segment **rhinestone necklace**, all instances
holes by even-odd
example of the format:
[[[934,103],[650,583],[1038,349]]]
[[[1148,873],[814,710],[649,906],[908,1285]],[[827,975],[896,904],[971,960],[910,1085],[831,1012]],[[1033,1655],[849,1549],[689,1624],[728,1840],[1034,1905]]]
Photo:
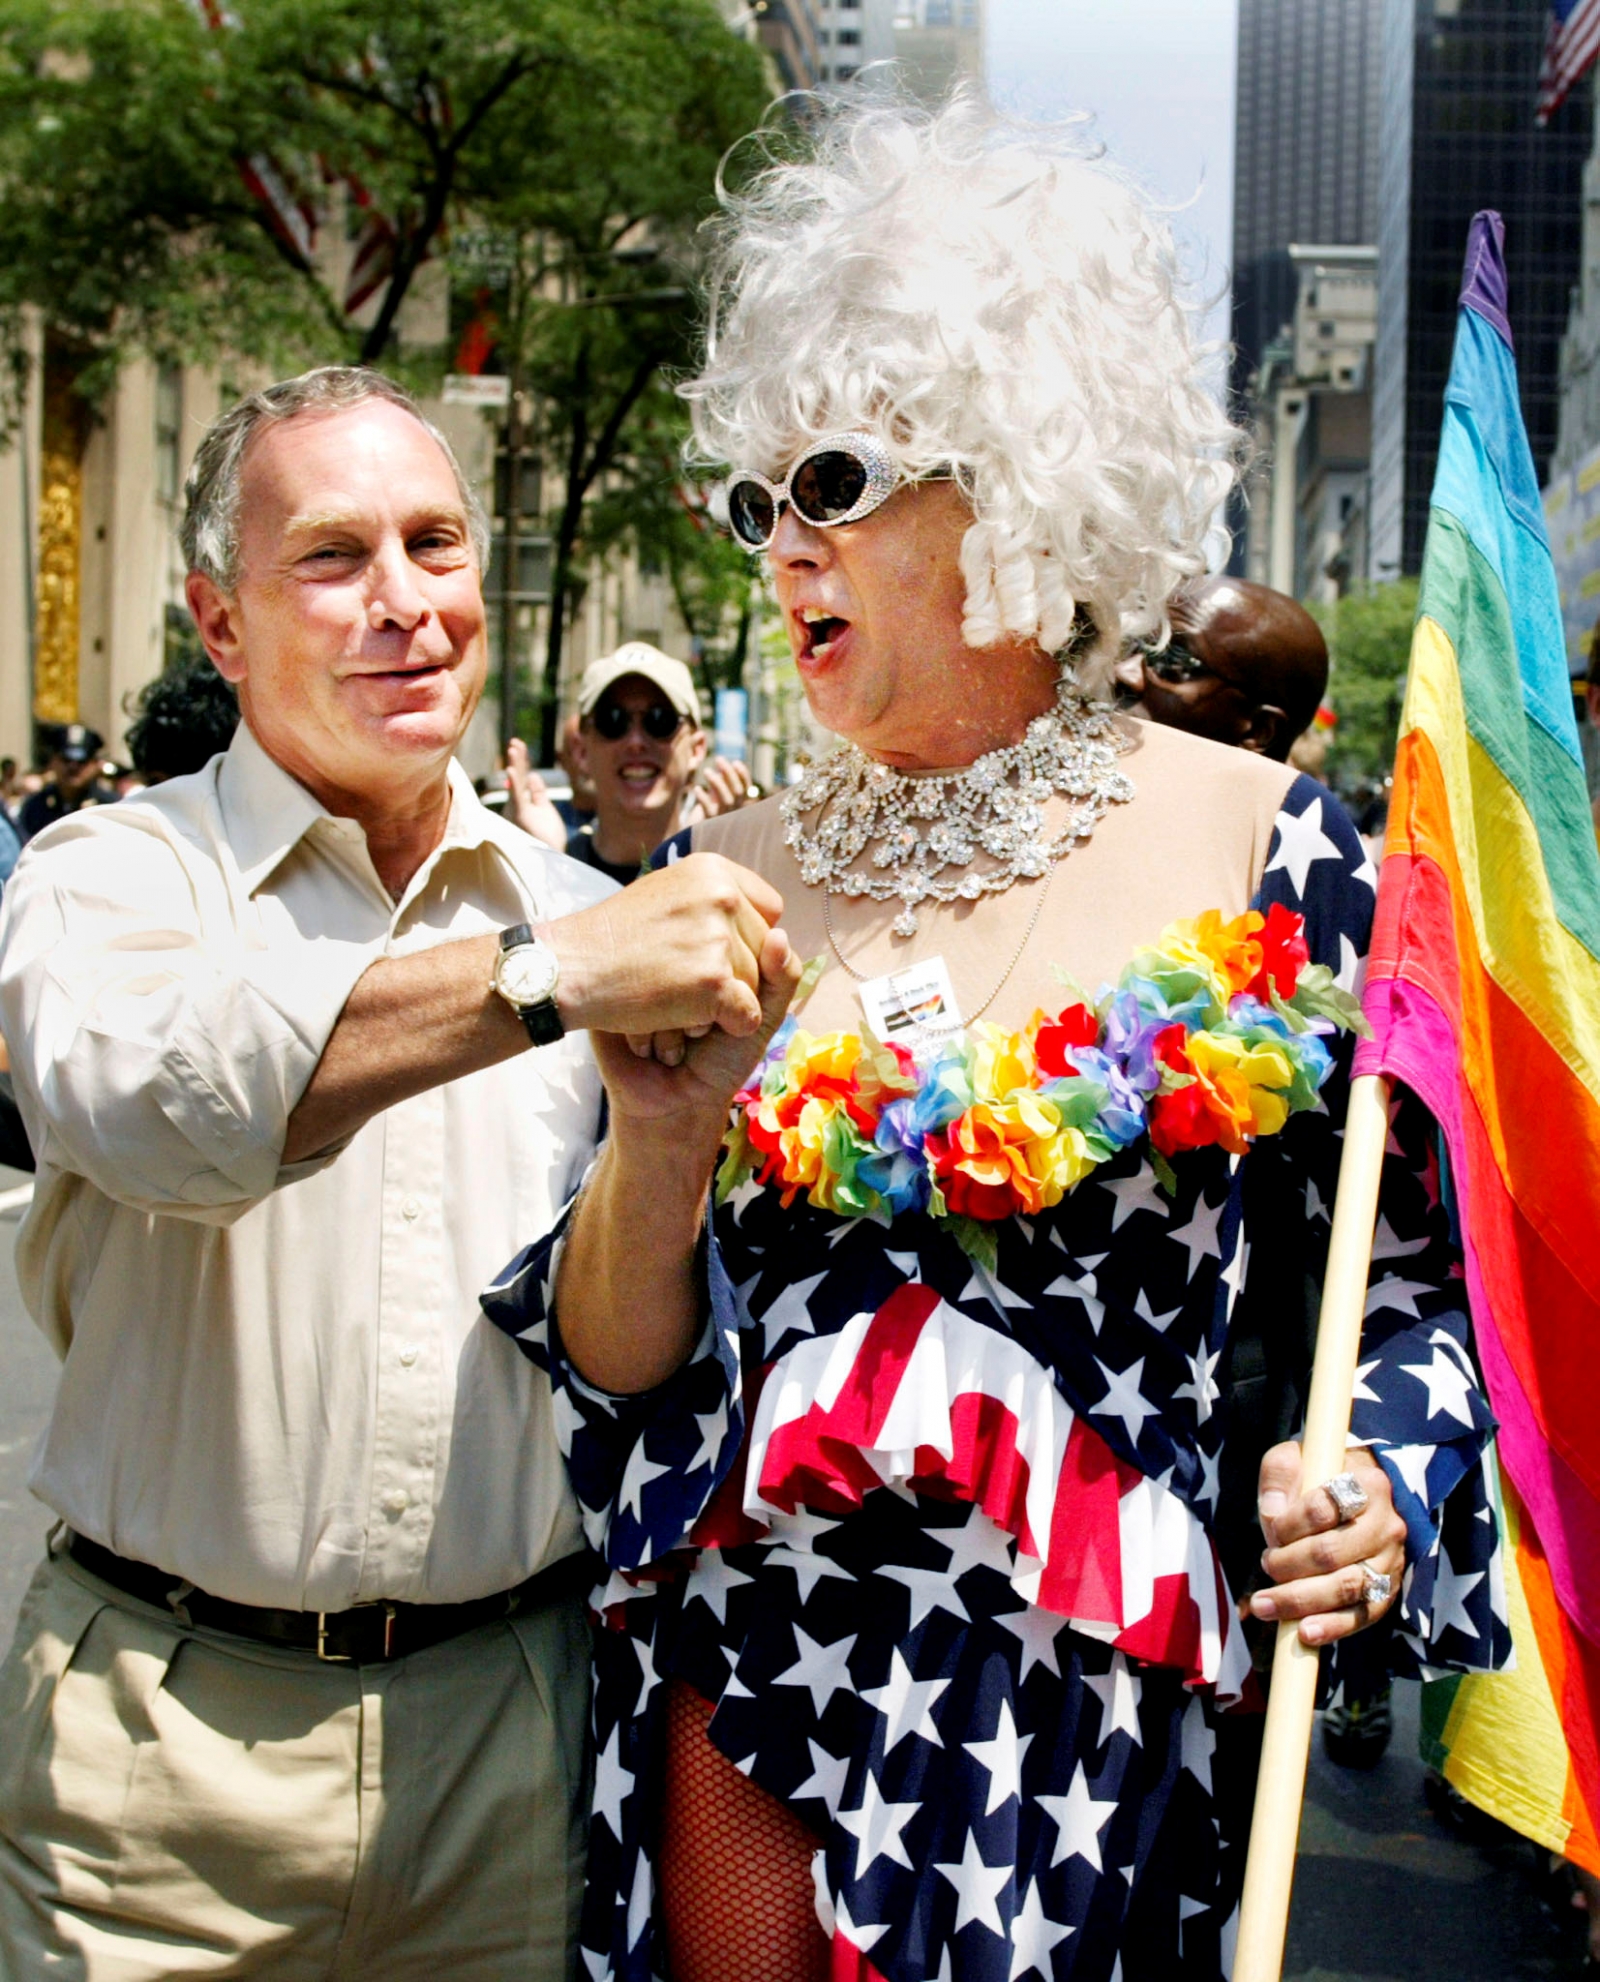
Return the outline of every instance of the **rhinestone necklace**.
[[[1131,800],[1135,787],[1116,762],[1130,746],[1105,710],[1090,706],[1066,677],[1058,684],[1056,709],[1033,719],[1020,742],[987,753],[960,771],[938,776],[908,776],[874,761],[853,744],[842,744],[787,792],[779,804],[787,844],[796,853],[804,883],[832,894],[902,902],[892,930],[900,938],[915,935],[919,902],[973,900],[1045,874],[1078,843],[1088,838],[1111,804]],[[1046,833],[1044,806],[1054,793],[1077,801],[1058,832]]]

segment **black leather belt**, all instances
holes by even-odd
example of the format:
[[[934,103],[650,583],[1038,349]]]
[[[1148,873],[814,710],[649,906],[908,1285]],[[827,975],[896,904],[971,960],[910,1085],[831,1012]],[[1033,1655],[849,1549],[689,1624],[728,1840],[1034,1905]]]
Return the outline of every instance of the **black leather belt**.
[[[180,1622],[225,1632],[282,1648],[303,1651],[322,1661],[363,1664],[399,1659],[485,1624],[529,1613],[557,1599],[587,1592],[598,1579],[597,1558],[587,1551],[568,1556],[509,1591],[457,1604],[419,1604],[379,1601],[332,1613],[275,1609],[232,1602],[191,1587],[174,1574],[119,1555],[73,1532],[67,1540],[67,1553],[85,1571],[127,1595],[172,1614]]]

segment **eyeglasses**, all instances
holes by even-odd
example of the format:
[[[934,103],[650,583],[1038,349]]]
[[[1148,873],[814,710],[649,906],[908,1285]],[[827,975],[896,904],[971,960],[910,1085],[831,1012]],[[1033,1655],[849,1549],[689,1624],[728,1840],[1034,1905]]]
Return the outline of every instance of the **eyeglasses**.
[[[754,470],[740,470],[731,477],[727,487],[729,521],[735,536],[752,551],[769,548],[784,506],[791,503],[802,520],[821,529],[855,522],[873,513],[906,478],[878,436],[863,431],[824,437],[805,451],[793,465],[781,485],[775,485]]]
[[[1144,650],[1143,659],[1145,670],[1161,681],[1174,685],[1192,682],[1213,672],[1179,640],[1175,638],[1161,650]]]
[[[593,728],[600,737],[609,742],[621,740],[631,730],[636,712],[646,737],[664,743],[674,736],[684,719],[678,710],[667,702],[652,702],[639,712],[632,711],[615,701],[603,700],[596,705],[591,717]]]

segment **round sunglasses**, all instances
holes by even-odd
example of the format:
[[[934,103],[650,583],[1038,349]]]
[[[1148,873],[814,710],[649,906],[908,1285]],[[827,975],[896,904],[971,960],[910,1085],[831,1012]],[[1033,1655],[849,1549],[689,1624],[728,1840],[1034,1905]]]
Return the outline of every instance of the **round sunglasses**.
[[[635,713],[615,701],[601,700],[593,710],[590,720],[595,731],[604,741],[613,742],[621,740],[631,729]],[[674,736],[684,719],[676,708],[666,702],[652,702],[637,714],[646,736],[652,740],[665,742]]]
[[[781,484],[773,484],[755,470],[739,470],[730,478],[726,492],[730,525],[737,539],[756,552],[769,548],[785,505],[791,504],[805,522],[821,529],[855,522],[874,512],[906,478],[881,440],[874,433],[854,432],[825,437],[812,445],[796,460]]]

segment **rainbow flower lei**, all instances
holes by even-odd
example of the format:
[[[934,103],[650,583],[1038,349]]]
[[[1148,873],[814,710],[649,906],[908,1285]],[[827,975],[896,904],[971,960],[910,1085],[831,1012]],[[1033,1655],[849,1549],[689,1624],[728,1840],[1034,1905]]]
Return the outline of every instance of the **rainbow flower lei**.
[[[1335,985],[1329,968],[1309,962],[1302,917],[1277,904],[1224,921],[1216,909],[1169,925],[1092,1004],[1079,994],[1053,1017],[1038,1011],[1019,1033],[982,1021],[922,1062],[903,1047],[840,1031],[814,1037],[788,1017],[733,1107],[717,1184],[718,1203],[750,1176],[841,1216],[887,1221],[906,1211],[948,1220],[966,1250],[993,1263],[995,1221],[1050,1208],[1101,1164],[1147,1135],[1158,1180],[1172,1192],[1171,1157],[1214,1144],[1242,1154],[1256,1137],[1277,1133],[1291,1115],[1313,1106],[1334,1062],[1324,1039],[1336,1030],[1366,1031],[1356,999]]]

